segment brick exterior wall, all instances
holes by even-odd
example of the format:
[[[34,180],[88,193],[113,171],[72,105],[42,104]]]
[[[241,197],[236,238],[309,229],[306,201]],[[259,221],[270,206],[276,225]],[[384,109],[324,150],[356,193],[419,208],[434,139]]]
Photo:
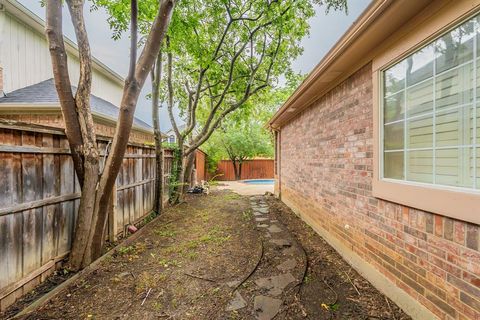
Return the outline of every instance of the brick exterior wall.
[[[348,248],[435,314],[441,319],[480,319],[480,226],[459,221],[374,198],[372,194],[373,158],[372,67],[368,64],[281,128],[280,149],[281,199],[317,227],[321,228]]]
[[[13,120],[28,123],[43,125],[47,126],[60,128],[64,128],[64,123],[63,118],[61,114],[0,114],[0,119]],[[153,133],[150,134],[132,129],[130,136],[130,142],[134,143],[145,144],[145,143],[150,144],[154,143]],[[102,136],[113,137],[115,129],[116,127],[98,123],[95,123],[95,129],[97,134]]]

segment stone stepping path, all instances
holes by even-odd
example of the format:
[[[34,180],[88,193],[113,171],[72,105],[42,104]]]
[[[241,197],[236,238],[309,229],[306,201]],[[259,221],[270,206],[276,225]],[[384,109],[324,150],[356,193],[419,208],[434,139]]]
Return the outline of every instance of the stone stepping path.
[[[303,280],[304,270],[306,266],[304,251],[289,232],[285,226],[271,216],[268,204],[263,196],[252,196],[250,201],[259,237],[263,244],[263,255],[256,270],[245,283],[239,287],[240,279],[230,279],[227,285],[235,290],[225,310],[227,312],[233,312],[245,318],[254,318],[260,320],[270,320],[278,315],[286,298],[294,292],[293,288]]]

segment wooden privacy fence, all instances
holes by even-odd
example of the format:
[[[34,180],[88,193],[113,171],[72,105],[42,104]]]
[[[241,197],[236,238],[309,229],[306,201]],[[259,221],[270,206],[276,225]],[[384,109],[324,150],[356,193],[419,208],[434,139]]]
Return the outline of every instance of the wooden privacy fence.
[[[0,122],[0,310],[4,309],[19,297],[33,288],[51,274],[70,250],[80,195],[80,190],[74,169],[67,140],[62,130],[35,125],[6,122]],[[109,215],[109,224],[108,235],[111,239],[124,234],[126,226],[140,221],[151,212],[154,204],[155,157],[153,147],[129,144],[116,184],[114,195],[115,207]],[[173,154],[168,149],[165,153],[165,179],[168,184]],[[103,165],[106,149],[110,142],[108,138],[98,137],[98,146],[102,153],[101,161]]]
[[[255,159],[253,160],[248,160],[244,161],[242,165],[241,180],[248,179],[274,179],[274,159]],[[235,180],[235,174],[233,165],[232,161],[228,160],[221,160],[217,165],[217,169],[216,174],[219,174],[215,180],[227,181],[231,181]]]

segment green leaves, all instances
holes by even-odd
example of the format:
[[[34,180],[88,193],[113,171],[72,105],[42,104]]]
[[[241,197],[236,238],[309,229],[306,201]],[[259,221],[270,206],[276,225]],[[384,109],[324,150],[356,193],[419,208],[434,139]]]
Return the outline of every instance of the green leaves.
[[[190,143],[196,148],[206,141],[215,129],[231,125],[223,123],[229,117],[238,118],[239,112],[251,113],[253,104],[260,101],[264,107],[281,104],[288,96],[284,92],[291,92],[292,84],[298,83],[299,76],[294,74],[290,65],[304,51],[299,42],[309,33],[309,20],[315,13],[314,5],[323,5],[328,10],[346,9],[346,0],[198,0],[179,0],[176,5],[168,33],[170,41],[169,46],[164,48],[165,57],[171,55],[173,61],[172,65],[173,103],[180,110],[180,114],[187,124],[193,124],[198,134],[190,138]],[[118,38],[128,29],[130,13],[129,0],[94,0],[94,5],[105,7],[110,14],[109,22],[113,31],[113,37]],[[145,34],[153,20],[158,9],[159,0],[141,0],[139,4],[139,31]],[[160,99],[165,101],[167,94],[166,76],[160,84]],[[281,88],[279,84],[283,79],[287,79],[287,85],[281,91],[270,91]],[[238,127],[234,131],[243,132],[248,128]],[[270,92],[274,92],[280,96],[269,96]],[[183,136],[188,136],[191,132],[185,132]]]

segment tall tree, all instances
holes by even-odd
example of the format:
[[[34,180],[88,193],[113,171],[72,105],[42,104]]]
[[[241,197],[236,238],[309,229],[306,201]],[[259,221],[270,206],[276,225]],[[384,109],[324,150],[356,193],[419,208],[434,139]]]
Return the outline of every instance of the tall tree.
[[[206,144],[208,154],[214,154],[222,159],[228,159],[232,161],[236,180],[241,180],[243,161],[257,157],[273,157],[273,148],[272,137],[263,125],[253,119],[246,119],[243,121],[225,121],[218,130],[214,133]]]
[[[90,104],[90,98],[92,78],[92,58],[83,14],[84,0],[66,0],[77,40],[80,65],[80,75],[75,96],[72,92],[62,29],[62,0],[46,0],[46,34],[49,45],[55,82],[66,127],[66,132],[73,156],[75,169],[82,189],[77,222],[69,263],[72,269],[77,270],[89,264],[101,255],[106,227],[107,213],[114,184],[122,163],[133,121],[136,104],[142,87],[153,65],[168,27],[174,7],[174,0],[162,0],[152,21],[143,49],[137,62],[137,18],[138,14],[137,1],[132,0],[130,8],[131,42],[129,72],[125,81],[118,119],[111,148],[103,170],[100,174],[99,155]]]
[[[308,33],[309,27],[308,20],[314,13],[313,1],[303,0],[269,1],[241,0],[213,0],[208,2],[187,4],[178,7],[172,20],[172,28],[168,31],[172,41],[167,47],[167,68],[166,77],[169,115],[181,155],[178,160],[176,176],[178,181],[186,185],[192,167],[196,149],[205,143],[228,115],[235,111],[244,107],[252,97],[277,84],[280,76],[290,71],[290,63],[303,51],[298,42]],[[173,110],[176,106],[180,109],[186,124],[185,129],[181,131],[173,115]],[[324,1],[330,7],[342,9],[345,5],[345,0]],[[174,202],[181,198],[183,188],[178,188]]]
[[[164,163],[163,159],[164,155],[162,143],[162,135],[160,125],[159,111],[160,103],[160,83],[162,71],[162,52],[160,51],[151,72],[152,91],[151,95],[152,103],[152,121],[154,130],[155,152],[155,165],[156,169],[155,188],[155,196],[154,209],[157,214],[161,213],[163,206],[164,184]]]
[[[174,203],[181,198],[183,189],[180,185],[186,185],[186,179],[193,164],[195,150],[205,142],[226,117],[234,111],[244,107],[250,98],[269,88],[278,84],[279,77],[290,70],[290,64],[302,51],[300,40],[308,33],[309,27],[308,19],[314,15],[314,4],[323,4],[328,9],[346,9],[346,0],[289,0],[281,1],[261,0],[206,0],[204,1],[181,1],[176,8],[168,34],[170,39],[165,50],[166,60],[165,65],[166,69],[162,93],[166,98],[169,115],[180,153],[174,174],[179,182],[175,192]],[[107,7],[111,15],[110,22],[116,33],[125,30],[125,9],[120,7],[123,0]],[[175,108],[180,109],[180,114],[186,125],[182,131],[174,116]],[[147,6],[154,0],[144,0],[142,5]],[[148,16],[145,14],[145,24],[148,25]]]
[[[265,124],[275,112],[286,100],[298,86],[305,76],[291,73],[286,75],[284,83],[281,87],[264,90],[254,97],[253,96],[243,108],[232,113],[223,121],[219,129],[215,131],[207,142],[202,147],[209,156],[208,158],[209,170],[213,173],[217,168],[218,161],[226,159],[230,159],[233,164],[236,180],[241,179],[243,161],[257,157],[273,157],[273,140],[271,134],[265,126]]]

